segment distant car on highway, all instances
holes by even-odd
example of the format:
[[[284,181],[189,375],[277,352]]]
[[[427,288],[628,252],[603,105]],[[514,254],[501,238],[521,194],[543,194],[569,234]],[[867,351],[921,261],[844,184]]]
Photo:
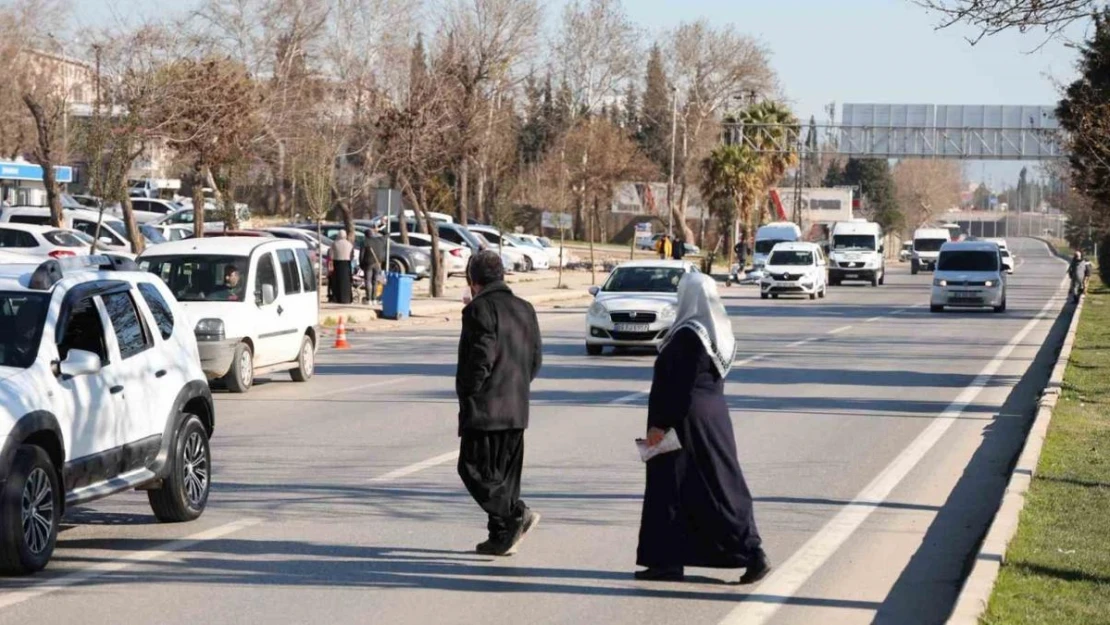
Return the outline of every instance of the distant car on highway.
[[[1000,248],[1000,254],[1002,263],[1004,268],[1009,275],[1015,272],[1015,261],[1009,250],[1005,248]]]
[[[602,286],[589,288],[595,299],[586,314],[586,353],[592,356],[600,355],[605,347],[646,347],[658,349],[675,320],[677,311],[677,291],[679,282],[685,274],[698,271],[695,265],[687,261],[654,260],[629,262],[617,267]]]
[[[976,308],[988,307],[999,313],[1007,309],[1007,281],[999,247],[994,243],[979,241],[948,242],[941,247],[933,280],[930,303],[930,312],[941,312],[947,307]]]
[[[911,258],[911,274],[915,275],[924,270],[934,270],[942,246],[950,241],[950,232],[943,228],[919,228],[914,232],[913,251]]]
[[[907,262],[911,258],[913,251],[913,242],[906,242],[902,244],[901,249],[899,253],[899,262]]]
[[[781,295],[798,295],[807,296],[811,299],[825,298],[828,288],[828,262],[821,247],[815,243],[801,242],[786,242],[775,245],[768,256],[764,269],[765,273],[760,283],[761,289],[761,299],[777,298]]]

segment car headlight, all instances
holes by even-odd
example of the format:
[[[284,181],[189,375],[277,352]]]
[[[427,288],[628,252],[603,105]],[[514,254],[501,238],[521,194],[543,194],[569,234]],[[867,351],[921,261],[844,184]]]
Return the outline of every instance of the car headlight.
[[[947,281],[943,279],[934,279],[933,284],[934,286],[938,286],[943,287],[947,286]]]
[[[221,319],[209,318],[199,320],[195,329],[195,334],[198,340],[222,340],[225,336],[225,328],[224,323]]]
[[[607,310],[603,303],[599,302],[594,302],[590,307],[588,311],[588,315],[592,317],[600,317],[604,316],[607,312]]]
[[[661,321],[671,322],[675,320],[677,315],[677,306],[668,305],[661,310],[659,317]]]
[[[992,287],[996,285],[996,282],[992,280],[988,280],[983,284],[987,287]]]

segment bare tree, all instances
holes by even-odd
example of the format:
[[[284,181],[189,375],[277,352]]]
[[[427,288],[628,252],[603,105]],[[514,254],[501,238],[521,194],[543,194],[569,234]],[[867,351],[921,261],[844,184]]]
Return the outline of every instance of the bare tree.
[[[933,219],[934,215],[959,204],[961,188],[964,180],[962,168],[958,162],[940,159],[907,159],[897,163],[892,172],[895,185],[895,197],[906,217],[906,225],[911,230]]]
[[[480,146],[489,141],[489,123],[482,123],[483,119],[489,120],[492,113],[486,103],[496,99],[499,91],[519,80],[518,65],[530,55],[536,41],[543,10],[537,0],[448,0],[443,6],[446,16],[441,26],[441,49],[437,51],[443,62],[445,76],[456,93],[449,101],[455,118],[456,195],[459,221],[465,224],[470,214],[470,167]],[[479,217],[483,207],[478,203]]]
[[[693,240],[693,234],[685,220],[690,190],[704,184],[703,169],[696,165],[703,162],[719,142],[721,120],[729,107],[741,97],[753,93],[767,95],[776,88],[775,74],[770,67],[766,48],[755,39],[737,32],[731,24],[715,27],[705,20],[680,25],[670,36],[667,47],[673,67],[671,71],[680,100],[679,125],[680,140],[675,149],[675,178],[679,185],[677,202],[670,200],[675,222],[681,224],[686,240]]]
[[[914,0],[916,4],[941,15],[941,22],[938,27],[943,29],[959,24],[965,24],[975,29],[978,33],[967,40],[973,45],[985,38],[1009,30],[1016,30],[1023,33],[1042,28],[1050,37],[1058,34],[1074,22],[1087,19],[1108,4],[1097,0]]]

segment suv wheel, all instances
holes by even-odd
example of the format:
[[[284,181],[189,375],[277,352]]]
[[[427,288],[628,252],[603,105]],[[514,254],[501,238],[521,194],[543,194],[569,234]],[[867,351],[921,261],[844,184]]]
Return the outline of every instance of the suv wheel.
[[[314,370],[315,345],[311,337],[306,334],[302,340],[301,348],[297,362],[297,367],[292,369],[290,373],[293,381],[300,382],[305,382],[313,376]]]
[[[524,261],[524,272],[532,272],[534,269],[534,265],[530,257],[525,256]]]
[[[224,378],[227,389],[234,393],[246,393],[253,384],[253,353],[250,347],[245,343],[241,343],[236,346],[230,370]]]
[[[881,286],[885,284],[885,267],[880,274],[878,281],[878,284]]]
[[[7,482],[0,494],[0,571],[7,574],[27,574],[43,569],[49,561],[56,544],[61,508],[61,491],[58,476],[45,450],[35,445],[23,445],[17,449]]]
[[[917,275],[920,270],[920,263],[916,260],[911,260],[911,275]]]
[[[186,415],[175,438],[167,474],[160,488],[148,491],[148,500],[157,519],[163,522],[178,522],[194,520],[202,514],[206,506],[211,484],[211,458],[207,432],[199,418],[194,415]]]

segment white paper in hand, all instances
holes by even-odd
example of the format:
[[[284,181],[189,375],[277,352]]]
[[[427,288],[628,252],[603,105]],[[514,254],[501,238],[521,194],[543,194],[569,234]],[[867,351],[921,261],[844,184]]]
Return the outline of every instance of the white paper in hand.
[[[645,463],[658,455],[668,453],[682,449],[680,442],[674,429],[668,429],[660,443],[654,446],[649,446],[645,439],[636,439],[636,444],[642,460]]]

